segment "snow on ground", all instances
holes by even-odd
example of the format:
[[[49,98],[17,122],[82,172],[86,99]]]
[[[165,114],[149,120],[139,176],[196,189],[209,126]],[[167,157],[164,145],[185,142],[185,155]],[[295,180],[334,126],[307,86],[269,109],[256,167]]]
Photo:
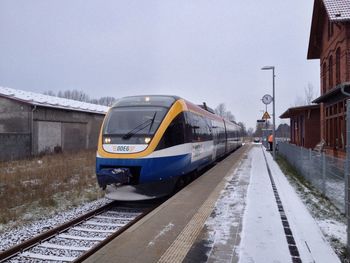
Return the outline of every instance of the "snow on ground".
[[[206,228],[208,236],[208,246],[207,256],[209,262],[232,262],[235,257],[237,256],[235,252],[235,245],[238,237],[239,229],[241,225],[241,215],[243,212],[245,206],[246,194],[250,176],[249,172],[251,165],[251,158],[245,157],[242,162],[236,170],[226,178],[226,185],[219,198],[212,214],[208,219],[206,223]]]
[[[0,235],[0,252],[35,236],[44,231],[51,229],[55,226],[62,224],[87,212],[93,210],[106,204],[112,201],[103,198],[93,201],[82,205],[72,209],[55,215],[50,217],[39,220],[33,223],[6,231]]]
[[[251,148],[247,159],[243,160],[240,165],[227,180],[226,186],[217,202],[213,213],[206,223],[208,231],[208,244],[212,247],[207,256],[210,262],[225,259],[221,262],[230,262],[234,255],[239,256],[239,262],[292,262],[287,242],[269,177],[263,153],[262,147],[256,145]],[[317,223],[310,214],[269,153],[265,153],[286,214],[298,248],[302,262],[341,262],[323,236]],[[321,223],[323,228],[330,228],[339,235],[343,235],[343,227],[331,220],[322,220]],[[238,249],[234,246],[239,238],[233,230],[242,223],[243,227],[240,235],[241,239]],[[220,249],[226,249],[225,253],[220,253]],[[248,190],[244,182],[249,183]],[[239,212],[242,218],[237,218]]]
[[[278,190],[279,191],[281,200],[285,208],[285,212],[287,216],[297,244],[300,253],[303,257],[303,262],[340,262],[338,257],[325,239],[318,225],[298,196],[293,188],[289,183],[286,177],[282,172],[279,167],[270,154],[266,154],[267,159],[273,176]]]
[[[317,220],[317,222],[322,231],[326,233],[330,233],[333,237],[334,238],[338,240],[343,244],[346,244],[347,241],[346,236],[347,235],[346,230],[346,226],[345,224],[335,220],[329,219],[324,219],[322,220]]]
[[[247,206],[244,213],[243,222],[242,239],[239,248],[239,254],[240,262],[292,262],[282,224],[270,181],[261,147],[253,147],[249,155],[252,160],[252,167],[250,171],[251,178],[247,196]]]
[[[316,221],[326,239],[331,245],[339,257],[344,260],[345,253],[346,247],[346,235],[347,237],[346,228],[346,218],[336,206],[330,200],[326,198],[310,183],[302,177],[298,177],[298,176],[292,173],[286,165],[281,162],[281,167],[286,170],[287,174],[287,178],[289,182],[293,187],[296,192],[306,206],[308,210]]]

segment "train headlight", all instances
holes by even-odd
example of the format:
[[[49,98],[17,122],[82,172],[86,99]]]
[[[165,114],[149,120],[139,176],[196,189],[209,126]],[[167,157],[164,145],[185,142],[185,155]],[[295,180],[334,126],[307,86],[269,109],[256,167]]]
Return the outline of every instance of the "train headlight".
[[[104,139],[104,143],[107,144],[111,143],[111,138],[109,137],[105,137]]]
[[[148,143],[152,140],[151,139],[150,137],[146,137],[145,139],[145,143],[149,144]]]
[[[147,102],[150,101],[150,97],[145,97],[145,101]]]

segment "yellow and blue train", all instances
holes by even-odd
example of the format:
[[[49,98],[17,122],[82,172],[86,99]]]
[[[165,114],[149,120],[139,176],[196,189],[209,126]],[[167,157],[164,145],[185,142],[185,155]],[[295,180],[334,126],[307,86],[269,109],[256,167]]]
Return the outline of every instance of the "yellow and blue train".
[[[112,106],[105,118],[101,129],[96,160],[96,172],[99,185],[106,190],[106,196],[111,199],[120,200],[136,200],[149,199],[167,195],[173,191],[175,187],[182,184],[187,177],[234,150],[242,145],[241,128],[236,124],[220,117],[204,105],[199,106],[176,96],[169,96],[153,95],[151,96],[133,96],[120,99]]]

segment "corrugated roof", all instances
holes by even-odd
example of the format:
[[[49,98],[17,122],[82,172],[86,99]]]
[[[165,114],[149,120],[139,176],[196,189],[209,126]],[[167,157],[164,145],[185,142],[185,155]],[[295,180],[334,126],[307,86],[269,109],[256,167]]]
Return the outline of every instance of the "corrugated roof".
[[[0,86],[0,96],[19,101],[33,105],[41,106],[46,107],[63,109],[101,114],[105,114],[110,108],[106,106],[89,103],[52,96],[31,92],[14,89],[9,88]]]
[[[323,0],[323,2],[327,11],[330,20],[333,21],[343,21],[350,20],[350,0]]]

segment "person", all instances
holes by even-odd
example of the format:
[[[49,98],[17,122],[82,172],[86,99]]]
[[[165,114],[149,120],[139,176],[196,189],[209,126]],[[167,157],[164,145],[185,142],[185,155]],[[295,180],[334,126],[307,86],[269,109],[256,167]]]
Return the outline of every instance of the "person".
[[[273,136],[271,133],[268,137],[269,151],[273,151]]]

